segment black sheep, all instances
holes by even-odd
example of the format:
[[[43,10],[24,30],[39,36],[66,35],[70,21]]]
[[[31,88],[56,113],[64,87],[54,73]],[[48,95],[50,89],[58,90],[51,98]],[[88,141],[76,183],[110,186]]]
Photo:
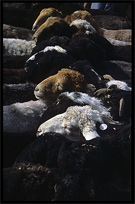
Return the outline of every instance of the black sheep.
[[[102,84],[101,82],[101,78],[98,74],[94,69],[95,69],[93,65],[88,61],[87,60],[83,60],[81,61],[77,61],[69,66],[70,69],[77,71],[84,75],[84,79],[85,79],[87,83],[93,84],[96,88],[100,88],[102,87],[101,84]]]
[[[82,38],[77,38],[71,41],[69,44],[67,49],[69,54],[73,56],[76,60],[86,60],[90,61],[95,67],[98,63],[99,64],[104,60],[106,59],[106,54],[104,50],[102,47],[93,41],[89,39],[86,37],[80,37]]]
[[[53,46],[58,45],[62,47],[63,48],[68,45],[70,40],[69,39],[68,37],[64,36],[54,36],[49,39],[45,40],[41,42],[33,48],[31,55],[31,56],[36,53],[42,50],[46,47],[49,46]]]
[[[4,201],[10,200],[15,201],[82,201],[130,201],[131,197],[131,167],[130,169],[131,161],[131,157],[130,153],[131,149],[131,126],[128,125],[116,131],[115,135],[111,135],[106,137],[101,137],[85,142],[70,142],[61,135],[55,134],[47,134],[43,137],[38,138],[23,151],[16,161],[16,163],[10,168],[4,170]]]
[[[95,70],[101,75],[108,74],[112,76],[114,78],[120,80],[130,79],[131,77],[131,64],[123,61],[102,61],[100,64],[95,67]],[[124,68],[127,70],[126,72],[124,69]]]
[[[39,164],[48,168],[53,168],[57,166],[57,159],[59,150],[61,146],[67,139],[63,136],[59,134],[55,133],[47,133],[45,136],[45,137],[36,138],[32,143],[27,146],[17,158],[15,162],[16,163],[23,163],[35,165]]]
[[[3,56],[3,68],[18,69],[23,69],[26,61],[29,57],[28,55],[21,56],[17,56],[11,55],[13,56]]]
[[[97,44],[105,51],[107,59],[112,59],[115,53],[115,50],[113,45],[105,38],[97,33],[92,33],[88,31],[79,30],[81,31],[79,31],[72,36],[72,40],[77,39],[75,38],[80,38],[85,37]]]
[[[75,60],[73,57],[65,53],[61,53],[56,51],[57,50],[51,50],[53,51],[41,52],[40,52],[34,55],[35,60],[30,58],[26,61],[25,68],[25,69],[28,75],[28,79],[33,82],[36,83],[38,83],[51,75],[56,74],[60,69],[65,67],[65,68],[72,64]]]

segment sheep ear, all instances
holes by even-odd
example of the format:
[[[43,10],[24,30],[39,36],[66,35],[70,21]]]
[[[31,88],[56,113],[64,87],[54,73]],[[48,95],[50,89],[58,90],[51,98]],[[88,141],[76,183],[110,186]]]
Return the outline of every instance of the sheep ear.
[[[93,97],[95,90],[96,92],[96,87],[92,84],[87,84],[86,88],[87,86],[87,88],[86,92],[90,95],[92,95]]]
[[[83,135],[86,140],[90,140],[100,136],[98,134],[96,131],[86,131],[82,133],[84,134]]]
[[[115,121],[111,118],[107,116],[103,115],[105,116],[102,116],[104,123],[106,123],[114,125],[120,125],[123,124],[118,121]]]
[[[63,91],[64,89],[63,85],[62,84],[58,82],[57,85],[56,85],[59,91]]]

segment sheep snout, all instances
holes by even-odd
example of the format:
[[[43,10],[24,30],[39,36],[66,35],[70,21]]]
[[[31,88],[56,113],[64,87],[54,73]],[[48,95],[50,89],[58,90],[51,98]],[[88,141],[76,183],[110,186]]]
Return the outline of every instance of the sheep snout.
[[[32,29],[32,31],[36,31],[38,27],[37,26],[36,24],[33,24]]]
[[[35,97],[38,99],[43,99],[43,97],[41,89],[39,89],[39,86],[36,86],[34,92]]]
[[[37,137],[41,136],[43,134],[43,130],[39,127],[36,134]]]

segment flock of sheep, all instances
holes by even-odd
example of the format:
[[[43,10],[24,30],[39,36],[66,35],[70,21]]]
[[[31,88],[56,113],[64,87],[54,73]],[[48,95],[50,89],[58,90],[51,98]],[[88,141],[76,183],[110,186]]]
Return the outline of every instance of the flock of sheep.
[[[124,201],[131,200],[131,115],[132,110],[131,101],[132,92],[131,75],[131,48],[132,44],[131,39],[131,21],[122,16],[101,15],[98,11],[90,13],[82,8],[80,4],[76,3],[62,3],[31,3],[30,5],[26,3],[7,3],[3,4],[4,11],[3,30],[3,149],[3,201],[10,201]],[[28,22],[24,24],[23,10],[25,13]],[[13,11],[15,15],[12,20]],[[101,17],[103,22],[99,22]],[[18,20],[14,21],[15,16]],[[113,18],[113,22],[109,23]]]

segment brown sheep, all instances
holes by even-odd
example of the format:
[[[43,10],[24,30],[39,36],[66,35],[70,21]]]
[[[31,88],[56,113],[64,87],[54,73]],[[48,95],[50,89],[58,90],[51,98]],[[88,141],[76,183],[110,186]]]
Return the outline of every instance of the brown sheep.
[[[111,38],[117,40],[128,42],[131,42],[132,40],[132,30],[130,29],[125,29],[115,30],[111,30],[103,29],[103,36],[106,38]]]
[[[60,17],[61,18],[62,17],[62,13],[56,9],[54,8],[44,8],[46,9],[42,9],[39,15],[35,21],[32,27],[32,30],[35,31],[46,21],[48,17],[52,16],[53,17]]]
[[[70,15],[68,15],[63,19],[69,24],[70,24],[74,21],[78,19],[79,21],[79,19],[88,21],[96,30],[100,35],[101,32],[100,27],[98,25],[95,20],[94,20],[89,12],[85,10],[78,10],[80,11],[76,11]]]
[[[90,84],[87,84],[85,80],[84,81],[84,76],[77,71],[72,70],[64,68],[63,68],[56,74],[47,78],[37,85],[34,92],[36,98],[39,99],[52,100],[52,101],[56,99],[60,93],[67,91],[70,92],[86,92],[90,94],[94,94],[92,93],[96,90],[95,89],[94,85]]]
[[[37,30],[34,34],[33,36],[33,40],[37,41],[37,43],[38,43],[46,39],[53,37],[54,35],[59,36],[64,36],[71,37],[74,31],[73,30],[62,18],[54,17],[49,17]]]
[[[19,39],[17,38],[22,39],[28,40],[26,41],[32,40],[33,31],[30,30],[25,28],[10,26],[12,25],[3,24],[3,37],[6,38],[14,38]]]

